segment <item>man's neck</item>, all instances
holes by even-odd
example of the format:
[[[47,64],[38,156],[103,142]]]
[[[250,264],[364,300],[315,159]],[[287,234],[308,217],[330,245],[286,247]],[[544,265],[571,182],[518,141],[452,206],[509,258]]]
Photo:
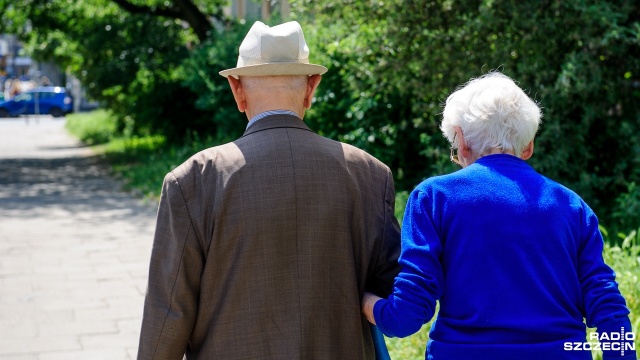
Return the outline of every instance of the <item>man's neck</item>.
[[[271,107],[266,107],[247,109],[245,112],[248,120],[250,120],[256,116],[262,113],[269,111],[290,111],[294,113],[299,117],[302,119],[304,115],[304,111],[300,111],[289,107],[285,107],[269,106]]]
[[[294,116],[299,117],[297,114],[288,110],[270,110],[263,112],[249,119],[249,121],[247,125],[247,129],[251,126],[256,122],[259,121],[264,118],[271,115],[282,114]]]

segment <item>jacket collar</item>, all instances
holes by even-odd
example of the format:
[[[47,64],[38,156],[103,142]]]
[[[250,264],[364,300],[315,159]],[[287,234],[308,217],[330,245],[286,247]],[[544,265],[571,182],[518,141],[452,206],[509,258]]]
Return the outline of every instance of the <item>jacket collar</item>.
[[[254,133],[266,130],[277,128],[296,128],[305,130],[312,131],[301,119],[295,116],[284,114],[274,114],[276,115],[271,115],[257,121],[253,124],[247,129],[245,131],[242,137],[244,137]]]

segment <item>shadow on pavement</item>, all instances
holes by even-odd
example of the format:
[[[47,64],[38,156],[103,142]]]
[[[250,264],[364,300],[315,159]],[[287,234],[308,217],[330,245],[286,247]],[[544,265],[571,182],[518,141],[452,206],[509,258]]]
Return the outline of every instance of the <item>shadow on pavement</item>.
[[[37,147],[37,150],[43,150],[47,151],[47,150],[51,151],[62,150],[74,149],[91,148],[91,145],[83,144],[77,144],[79,145],[65,146],[41,146]]]
[[[120,190],[120,184],[109,176],[108,172],[97,156],[44,159],[0,159],[0,212],[11,211],[13,216],[17,215],[28,217],[40,216],[53,209],[67,211],[70,215],[87,211],[94,212],[108,211],[111,218],[116,219],[128,218],[142,211],[154,213],[156,209],[151,203],[146,206],[132,206],[132,196]]]

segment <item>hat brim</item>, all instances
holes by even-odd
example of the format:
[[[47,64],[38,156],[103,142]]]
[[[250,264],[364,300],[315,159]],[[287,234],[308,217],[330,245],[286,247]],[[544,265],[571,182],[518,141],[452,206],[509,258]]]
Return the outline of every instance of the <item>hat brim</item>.
[[[261,64],[239,67],[220,71],[219,74],[224,77],[233,76],[273,76],[296,75],[321,75],[327,72],[327,68],[320,65],[300,63],[272,63],[268,64]]]

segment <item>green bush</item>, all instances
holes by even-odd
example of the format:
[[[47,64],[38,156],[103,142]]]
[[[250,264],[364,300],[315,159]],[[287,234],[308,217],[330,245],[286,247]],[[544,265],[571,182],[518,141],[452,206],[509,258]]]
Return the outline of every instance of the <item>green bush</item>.
[[[205,126],[192,127],[191,137],[194,132],[203,137],[213,137],[219,144],[234,140],[242,135],[248,122],[246,115],[238,110],[230,88],[227,79],[217,73],[222,70],[235,67],[237,62],[239,45],[252,24],[235,24],[214,42],[206,42],[196,49],[190,58],[183,63],[180,71],[184,74],[184,86],[197,95],[194,107],[200,111],[207,114]]]
[[[632,181],[632,182],[627,183],[627,188],[625,192],[620,193],[616,199],[616,203],[611,217],[616,224],[619,224],[618,228],[622,229],[623,231],[627,231],[633,228],[635,225],[640,224],[640,188],[637,183]]]
[[[108,142],[116,136],[117,123],[116,119],[110,112],[103,110],[96,110],[90,113],[80,113],[70,114],[66,116],[66,121],[65,126],[70,133],[78,138],[83,142],[89,145],[103,144]]]
[[[588,1],[574,0],[550,2],[478,1],[452,3],[446,0],[424,1],[345,2],[341,5],[333,0],[297,0],[292,5],[294,15],[302,24],[316,60],[330,68],[320,85],[316,102],[307,117],[313,128],[328,136],[354,144],[367,150],[392,167],[398,191],[410,190],[423,178],[452,171],[455,167],[448,162],[448,145],[438,130],[443,101],[456,87],[493,69],[499,69],[516,80],[542,107],[544,115],[531,164],[543,174],[573,189],[591,205],[603,222],[616,231],[628,232],[638,220],[639,195],[630,184],[640,176],[640,138],[628,135],[640,132],[640,56],[640,18],[640,4],[636,1]]]
[[[314,103],[305,120],[320,134],[359,146],[392,167],[398,191],[409,191],[424,178],[456,169],[448,160],[448,145],[438,128],[443,101],[458,86],[495,68],[514,78],[543,108],[544,115],[531,164],[542,173],[578,192],[612,230],[626,232],[638,222],[640,163],[640,137],[634,136],[640,129],[640,3],[632,0],[503,1],[397,0],[379,1],[291,0],[291,18],[301,22],[311,51],[311,61],[325,65],[330,69],[321,82]],[[158,12],[129,12],[113,2],[46,1],[47,6],[29,6],[33,0],[11,1],[10,11],[0,12],[0,27],[20,33],[26,50],[39,60],[56,62],[80,79],[91,97],[102,102],[116,116],[118,135],[130,136],[162,135],[169,143],[181,144],[194,134],[223,143],[241,135],[246,119],[237,110],[225,80],[217,72],[236,64],[238,46],[251,25],[221,17],[221,1],[197,2],[197,7],[217,19],[207,41],[202,41],[182,21],[153,14]],[[169,6],[173,2],[148,1],[151,10]],[[281,21],[274,18],[262,20],[271,24]]]

